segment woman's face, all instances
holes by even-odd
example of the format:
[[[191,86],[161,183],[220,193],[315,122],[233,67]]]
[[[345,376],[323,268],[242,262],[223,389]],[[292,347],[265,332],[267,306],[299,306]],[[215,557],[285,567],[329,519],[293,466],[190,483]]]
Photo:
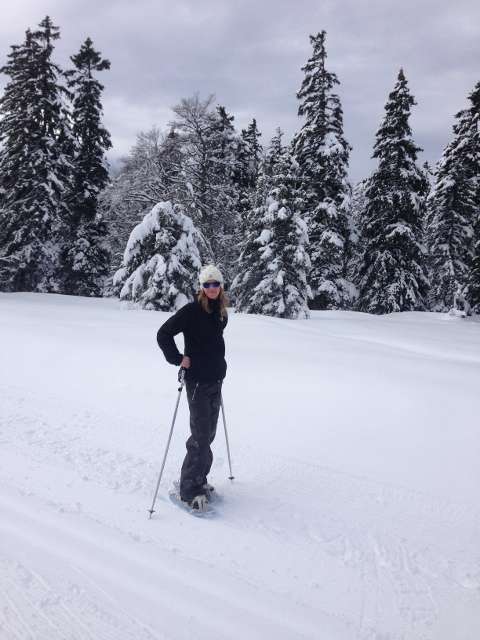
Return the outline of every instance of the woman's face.
[[[208,299],[213,300],[217,299],[220,293],[221,287],[220,283],[216,281],[212,280],[207,281],[207,282],[210,286],[207,287],[203,286],[203,290]],[[217,285],[218,286],[213,286],[213,285]]]

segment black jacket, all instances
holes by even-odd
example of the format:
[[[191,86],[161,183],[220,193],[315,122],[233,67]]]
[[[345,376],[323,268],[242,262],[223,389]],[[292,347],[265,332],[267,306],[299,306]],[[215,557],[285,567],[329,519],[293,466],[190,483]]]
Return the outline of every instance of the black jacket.
[[[186,379],[201,382],[207,382],[224,379],[226,373],[227,365],[225,359],[225,345],[223,337],[223,331],[228,321],[227,317],[221,319],[218,301],[210,301],[211,313],[207,313],[197,300],[184,306],[165,322],[157,332],[157,341],[168,362],[178,366],[182,360],[182,355],[175,344],[174,336],[183,332],[185,344],[184,355],[189,356],[191,360],[191,366],[186,372]]]

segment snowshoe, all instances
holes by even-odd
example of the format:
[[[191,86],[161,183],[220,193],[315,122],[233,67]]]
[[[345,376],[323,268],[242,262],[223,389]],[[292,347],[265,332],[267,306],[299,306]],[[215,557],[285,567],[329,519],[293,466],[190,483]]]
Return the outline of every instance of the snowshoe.
[[[206,494],[200,494],[196,496],[188,502],[183,500],[180,495],[179,484],[177,480],[169,493],[169,497],[172,503],[173,503],[192,515],[199,517],[212,517],[216,513]]]

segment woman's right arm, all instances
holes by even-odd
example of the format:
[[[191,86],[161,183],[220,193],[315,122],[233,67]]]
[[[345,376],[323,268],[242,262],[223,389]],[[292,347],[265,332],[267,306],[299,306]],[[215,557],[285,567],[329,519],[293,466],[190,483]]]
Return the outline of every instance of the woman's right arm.
[[[167,361],[171,364],[179,366],[180,365],[185,366],[184,357],[179,351],[174,340],[174,336],[186,330],[188,315],[188,307],[191,306],[187,304],[178,311],[165,322],[160,328],[157,333],[157,342],[163,353]]]

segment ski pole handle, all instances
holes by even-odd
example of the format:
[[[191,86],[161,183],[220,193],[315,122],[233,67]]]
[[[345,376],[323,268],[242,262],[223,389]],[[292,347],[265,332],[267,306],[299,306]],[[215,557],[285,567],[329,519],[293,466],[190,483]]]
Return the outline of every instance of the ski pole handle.
[[[178,390],[180,391],[184,384],[185,380],[186,369],[183,367],[182,366],[179,370],[178,375],[178,381],[180,384],[180,386]]]

